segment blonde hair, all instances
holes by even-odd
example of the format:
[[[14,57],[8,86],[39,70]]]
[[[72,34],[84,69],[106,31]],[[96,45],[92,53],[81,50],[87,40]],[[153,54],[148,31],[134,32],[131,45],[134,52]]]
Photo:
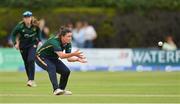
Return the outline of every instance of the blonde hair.
[[[32,17],[32,21],[31,22],[33,26],[35,26],[39,27],[39,20],[33,16]]]

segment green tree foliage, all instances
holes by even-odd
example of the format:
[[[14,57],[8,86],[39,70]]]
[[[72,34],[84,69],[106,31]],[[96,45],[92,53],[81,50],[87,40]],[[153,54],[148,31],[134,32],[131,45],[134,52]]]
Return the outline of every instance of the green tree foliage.
[[[2,0],[0,6],[0,40],[1,38],[0,44],[5,44],[4,40],[10,33],[12,29],[21,19],[22,12],[26,10],[31,10],[36,17],[41,18],[46,18],[47,24],[50,28],[51,32],[55,32],[60,26],[72,21],[74,24],[76,21],[83,20],[87,21],[95,27],[98,34],[98,38],[95,42],[95,47],[110,47],[114,48],[118,47],[122,48],[127,47],[155,47],[158,41],[162,40],[168,33],[173,35],[178,46],[180,46],[180,42],[177,40],[180,40],[180,0]]]
[[[175,9],[180,8],[180,1],[178,0],[2,0],[0,6],[3,7],[17,7],[34,8],[39,8],[62,7],[105,7],[118,8],[130,10],[135,8],[138,9],[150,9],[154,8],[169,9]]]

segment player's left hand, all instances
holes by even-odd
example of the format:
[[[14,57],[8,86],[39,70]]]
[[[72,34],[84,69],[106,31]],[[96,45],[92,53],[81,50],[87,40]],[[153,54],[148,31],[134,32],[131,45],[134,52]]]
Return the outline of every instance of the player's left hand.
[[[77,57],[81,59],[86,59],[86,57],[82,54],[81,54]]]
[[[78,58],[78,62],[85,63],[87,63],[87,60],[80,58]]]

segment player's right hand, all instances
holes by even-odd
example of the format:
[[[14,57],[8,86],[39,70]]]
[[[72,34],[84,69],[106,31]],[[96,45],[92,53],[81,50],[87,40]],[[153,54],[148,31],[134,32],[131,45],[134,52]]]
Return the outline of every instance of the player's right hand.
[[[75,55],[73,56],[81,57],[83,52],[82,52],[78,50],[76,50],[73,54]]]
[[[19,44],[16,43],[14,47],[18,50],[19,50]]]

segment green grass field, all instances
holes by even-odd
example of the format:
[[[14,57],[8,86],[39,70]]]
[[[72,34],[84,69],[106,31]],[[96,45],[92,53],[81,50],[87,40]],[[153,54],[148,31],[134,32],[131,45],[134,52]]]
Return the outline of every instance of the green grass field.
[[[24,72],[0,72],[0,103],[24,103],[28,102],[29,103],[69,103],[73,104],[84,103],[106,103],[110,104],[114,103],[127,104],[140,104],[138,103],[145,104],[165,104],[163,103],[170,104],[180,104],[180,72],[72,72],[69,80],[67,88],[73,92],[73,95],[69,96],[55,96],[52,94],[52,90],[50,82],[48,76],[46,72],[42,72],[36,73],[36,81],[39,87],[31,88],[26,86],[26,77]]]

